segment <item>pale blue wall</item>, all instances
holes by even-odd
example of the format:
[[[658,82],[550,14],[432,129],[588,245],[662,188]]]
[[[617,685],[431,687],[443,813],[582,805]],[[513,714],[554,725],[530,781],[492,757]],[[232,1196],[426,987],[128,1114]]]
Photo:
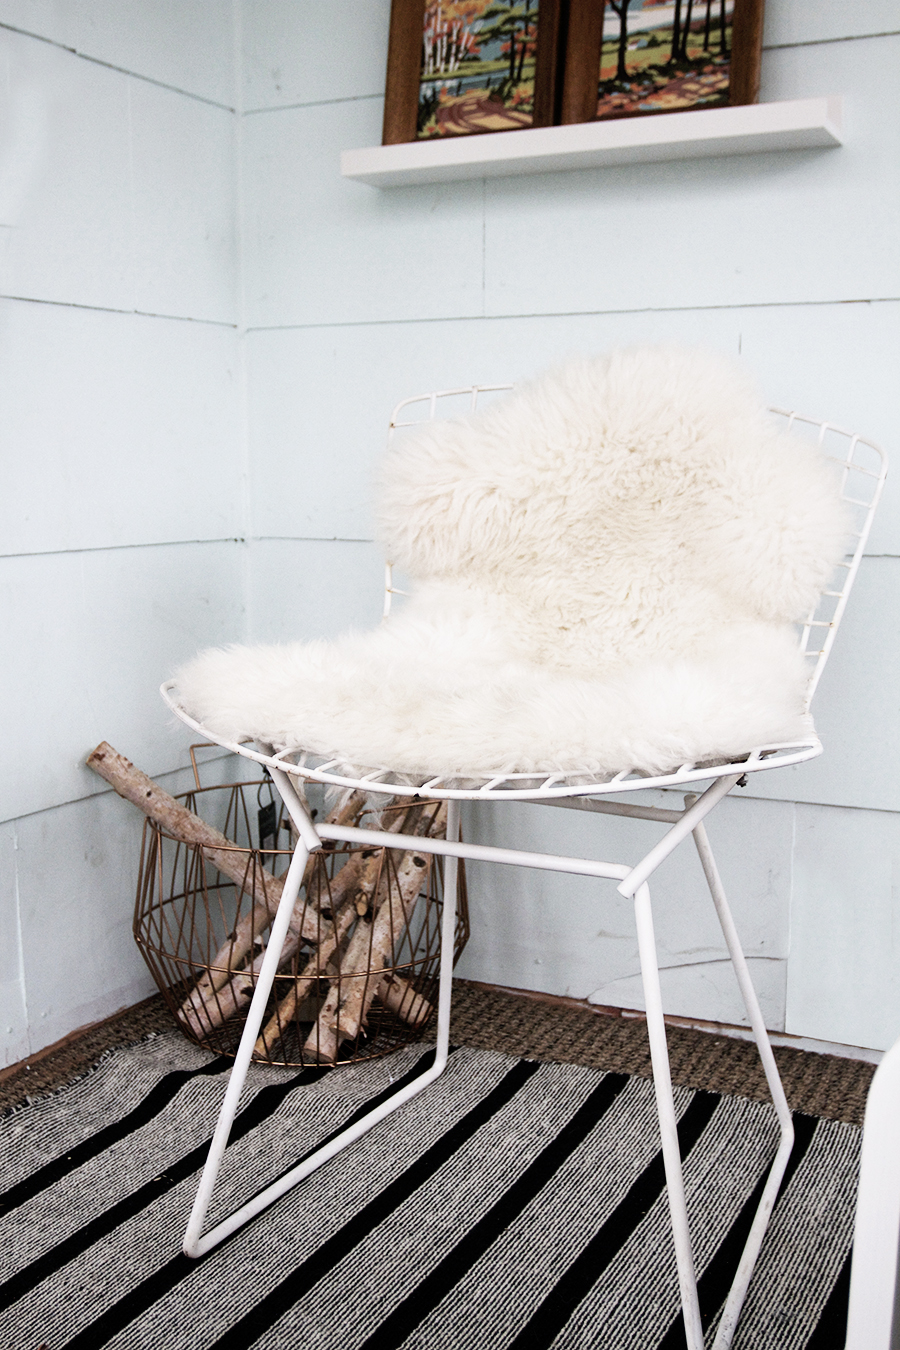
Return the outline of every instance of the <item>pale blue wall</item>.
[[[129,932],[139,821],[83,767],[83,756],[103,737],[169,783],[181,782],[186,738],[170,727],[155,694],[157,682],[198,645],[233,639],[312,636],[377,621],[381,576],[369,509],[369,481],[395,400],[435,385],[517,379],[567,354],[662,337],[704,342],[743,356],[769,398],[857,427],[893,446],[900,337],[896,237],[900,139],[892,98],[900,36],[895,0],[769,0],[762,98],[845,93],[849,136],[843,149],[380,191],[340,180],[338,151],[379,141],[389,3],[372,0],[0,0],[0,54],[10,78],[0,217],[0,344],[4,482],[0,568],[6,720],[0,839],[0,1036],[8,1063],[150,991]],[[773,1029],[870,1047],[886,1047],[900,1032],[896,905],[892,877],[900,808],[896,763],[900,474],[896,475],[818,706],[826,756],[724,805],[711,827]],[[460,970],[470,977],[631,1006],[638,1002],[632,917],[612,888],[570,879],[472,870],[473,937]],[[660,872],[658,917],[672,1011],[724,1021],[739,1017],[694,860],[685,852]],[[629,859],[655,830],[521,806],[501,830],[505,840],[586,852],[604,830],[609,854]],[[500,839],[499,822],[471,817],[469,829]]]
[[[263,637],[324,632],[376,620],[378,579],[368,489],[390,409],[401,396],[435,387],[518,379],[567,354],[657,338],[700,341],[743,357],[772,403],[796,406],[894,444],[900,340],[900,272],[896,236],[900,190],[900,135],[893,92],[900,53],[900,17],[887,0],[835,3],[768,0],[762,100],[843,93],[847,104],[847,144],[839,150],[762,155],[379,191],[338,177],[339,151],[379,143],[388,0],[248,0],[243,7],[245,278],[254,546],[253,628]],[[898,850],[898,611],[900,601],[900,474],[892,483],[817,710],[827,753],[813,765],[754,782],[752,799],[726,803],[711,827],[772,1028],[810,1037],[883,1048],[900,1033],[900,943],[890,865]],[[470,977],[628,1006],[641,1001],[631,914],[612,888],[569,878],[472,868],[473,936],[459,970]],[[688,853],[663,867],[656,890],[669,1008],[682,1015],[735,1022],[740,1015],[711,915],[697,906],[703,878]],[[604,835],[610,857],[636,857],[636,828],[522,806],[503,827],[484,810],[468,824],[482,836],[579,852]]]
[[[0,411],[3,475],[0,509],[0,606],[3,755],[0,796],[0,1067],[153,991],[129,930],[141,820],[83,765],[84,756],[104,737],[152,773],[165,774],[184,761],[185,738],[172,735],[155,690],[159,681],[200,642],[232,638],[244,632],[244,471],[236,267],[234,26],[231,0],[1,0],[0,21]]]

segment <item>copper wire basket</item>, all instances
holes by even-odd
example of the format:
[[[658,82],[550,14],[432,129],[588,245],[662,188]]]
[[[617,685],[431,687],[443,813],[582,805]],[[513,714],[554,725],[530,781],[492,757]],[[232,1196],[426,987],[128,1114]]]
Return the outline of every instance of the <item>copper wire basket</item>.
[[[381,1056],[421,1037],[436,1006],[444,870],[440,858],[381,848],[328,845],[311,857],[253,1057],[258,1062],[288,1067],[350,1063]],[[142,955],[184,1035],[214,1053],[235,1054],[274,917],[262,902],[265,886],[276,897],[292,856],[291,825],[283,812],[277,812],[268,780],[201,787],[194,759],[196,787],[177,799],[228,838],[231,877],[218,869],[198,846],[186,845],[149,818],[144,827],[133,931]],[[442,834],[440,801],[404,802],[379,808],[386,826],[394,816],[401,833]],[[469,935],[465,872],[459,865],[454,961],[460,956]],[[363,811],[359,823],[366,825],[375,812]]]

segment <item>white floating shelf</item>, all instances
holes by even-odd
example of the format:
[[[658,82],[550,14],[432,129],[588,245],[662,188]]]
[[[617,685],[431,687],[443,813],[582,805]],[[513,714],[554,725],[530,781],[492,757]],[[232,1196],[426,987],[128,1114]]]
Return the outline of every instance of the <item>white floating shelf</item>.
[[[344,151],[341,156],[341,175],[379,188],[671,160],[835,146],[841,144],[841,97],[825,97],[733,107],[659,114],[617,120],[422,141]]]

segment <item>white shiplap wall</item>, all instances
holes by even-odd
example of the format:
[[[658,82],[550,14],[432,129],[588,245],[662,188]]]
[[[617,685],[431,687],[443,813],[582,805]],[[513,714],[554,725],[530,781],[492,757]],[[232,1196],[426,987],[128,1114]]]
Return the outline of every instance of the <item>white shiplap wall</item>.
[[[0,819],[0,1068],[153,991],[129,930],[141,822],[82,764],[86,753],[104,737],[170,785],[182,783],[185,739],[169,730],[154,687],[199,642],[238,638],[245,633],[244,463],[241,431],[235,212],[236,93],[233,13],[230,0],[1,0],[0,15],[0,414],[4,490],[0,502],[0,624],[6,653],[0,667],[4,716]]]
[[[6,749],[0,789],[0,1063],[14,1061],[151,990],[129,932],[139,821],[84,768],[84,753],[104,737],[170,785],[182,782],[185,739],[166,725],[154,688],[181,658],[211,641],[325,635],[377,621],[380,581],[368,492],[390,408],[400,396],[436,385],[521,378],[570,353],[659,338],[702,342],[743,356],[772,402],[795,404],[894,443],[900,292],[895,234],[900,165],[891,90],[900,49],[896,0],[768,0],[763,99],[841,92],[848,97],[848,141],[843,149],[380,191],[339,179],[338,151],[379,141],[389,0],[0,0],[0,57],[7,73],[0,208],[0,346],[4,476],[0,568]],[[772,1028],[878,1049],[900,1034],[892,863],[900,849],[896,757],[900,506],[900,473],[894,479],[817,712],[828,753],[814,764],[754,786],[754,799],[725,803],[712,828]],[[472,869],[473,937],[459,970],[472,977],[636,1007],[639,995],[631,913],[612,889],[579,880]],[[666,864],[656,889],[670,1009],[683,1015],[735,1022],[739,1017],[695,861],[687,852]],[[469,832],[574,852],[591,849],[601,827],[611,856],[632,857],[654,830],[523,805],[503,825],[484,810]]]
[[[896,230],[900,192],[900,128],[894,111],[893,74],[900,59],[900,15],[891,0],[836,3],[768,0],[762,99],[843,93],[847,101],[847,142],[844,148],[377,191],[337,176],[340,150],[379,143],[388,0],[249,0],[244,6],[244,240],[254,558],[253,629],[262,638],[330,632],[375,621],[379,580],[369,504],[371,477],[392,403],[407,394],[438,386],[521,378],[571,353],[660,338],[700,342],[743,356],[772,403],[791,404],[896,445],[900,283]],[[896,768],[900,593],[900,473],[892,480],[844,633],[819,695],[818,717],[828,751],[817,763],[754,784],[754,799],[727,802],[710,827],[773,1030],[880,1049],[900,1035],[898,901],[891,886],[900,808]],[[459,970],[470,977],[634,1007],[641,1003],[630,908],[608,887],[570,878],[472,868],[473,936]],[[665,864],[656,888],[668,1007],[685,1016],[738,1022],[740,1014],[711,915],[696,905],[703,879],[688,853]],[[484,807],[468,826],[481,837],[579,852],[604,832],[609,855],[628,859],[655,830],[522,805],[502,824]]]

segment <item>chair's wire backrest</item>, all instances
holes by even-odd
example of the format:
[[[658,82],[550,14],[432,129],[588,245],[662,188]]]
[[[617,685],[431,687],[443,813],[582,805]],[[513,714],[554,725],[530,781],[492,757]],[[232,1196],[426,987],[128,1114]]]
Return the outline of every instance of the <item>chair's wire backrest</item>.
[[[489,385],[478,385],[432,392],[407,398],[396,405],[391,416],[388,434],[388,447],[392,445],[397,433],[406,428],[418,426],[434,421],[457,417],[476,411],[490,395],[507,392],[514,387],[511,383]],[[393,564],[388,560],[385,565],[385,581],[383,618],[390,614],[393,595],[407,595],[407,591],[393,586]],[[424,405],[416,416],[402,416],[404,410],[417,405]]]
[[[851,521],[850,547],[845,557],[837,566],[830,585],[823,590],[802,626],[800,636],[800,649],[812,664],[806,699],[808,709],[829,655],[863,556],[887,472],[887,456],[881,447],[869,439],[825,421],[820,421],[791,411],[773,407],[768,410],[784,422],[784,429],[813,441],[840,470],[841,497],[850,509]]]
[[[824,589],[801,627],[799,648],[812,664],[806,700],[808,708],[830,652],[861,562],[887,472],[887,454],[873,441],[825,421],[810,418],[793,411],[772,407],[768,411],[784,422],[784,429],[814,441],[828,458],[839,466],[842,498],[850,508],[853,520],[851,536],[852,547],[838,566],[829,587]],[[436,391],[401,400],[392,413],[388,437],[388,446],[403,429],[473,412],[490,396],[511,390],[513,384],[495,384]],[[390,613],[393,594],[407,595],[406,591],[393,586],[393,567],[389,560],[385,568],[384,617]],[[415,405],[420,405],[417,415],[403,415]]]

